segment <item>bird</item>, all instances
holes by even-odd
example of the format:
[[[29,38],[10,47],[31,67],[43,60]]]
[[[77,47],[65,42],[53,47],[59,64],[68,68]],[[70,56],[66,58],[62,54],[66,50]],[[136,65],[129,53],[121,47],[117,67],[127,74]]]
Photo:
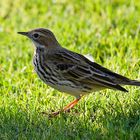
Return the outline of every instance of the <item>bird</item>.
[[[66,48],[62,47],[51,30],[44,28],[38,28],[25,32],[19,32],[17,33],[28,37],[33,43],[35,47],[35,53],[33,58],[33,62],[34,68],[36,72],[39,77],[44,83],[57,90],[61,92],[70,94],[71,95],[75,96],[75,100],[66,106],[61,110],[55,112],[51,112],[54,117],[62,112],[66,112],[71,110],[78,102],[84,95],[97,91],[103,90],[104,89],[108,89],[119,90],[125,92],[129,92],[122,86],[127,85],[140,86],[140,81],[134,80],[132,80],[126,77],[116,73],[106,68],[95,62],[91,61],[84,56],[78,53],[71,51]]]

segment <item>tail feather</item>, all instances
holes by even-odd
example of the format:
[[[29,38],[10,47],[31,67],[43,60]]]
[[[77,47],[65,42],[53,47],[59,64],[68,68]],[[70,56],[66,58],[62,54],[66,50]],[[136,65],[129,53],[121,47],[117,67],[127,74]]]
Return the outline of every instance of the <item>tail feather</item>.
[[[123,84],[127,85],[140,86],[140,81],[134,80],[130,80],[130,81]]]
[[[140,86],[140,81],[134,80],[130,80],[129,78],[129,81],[122,81],[118,83],[121,85],[125,85],[136,86]]]
[[[119,85],[116,85],[116,89],[124,92],[128,92],[129,91]]]

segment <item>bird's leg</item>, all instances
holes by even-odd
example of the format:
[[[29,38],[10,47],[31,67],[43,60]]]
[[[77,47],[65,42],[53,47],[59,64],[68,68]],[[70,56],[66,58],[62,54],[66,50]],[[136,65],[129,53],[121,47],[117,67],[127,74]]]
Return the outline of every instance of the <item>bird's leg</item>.
[[[78,102],[81,98],[81,96],[80,96],[77,98],[69,104],[63,108],[64,109],[56,112],[54,112],[50,115],[53,116],[55,116],[61,113],[62,112],[67,112],[71,110],[69,109],[72,109]]]
[[[69,104],[63,108],[63,111],[67,111],[66,112],[73,108],[78,102],[81,98],[82,97],[78,98],[77,98]]]

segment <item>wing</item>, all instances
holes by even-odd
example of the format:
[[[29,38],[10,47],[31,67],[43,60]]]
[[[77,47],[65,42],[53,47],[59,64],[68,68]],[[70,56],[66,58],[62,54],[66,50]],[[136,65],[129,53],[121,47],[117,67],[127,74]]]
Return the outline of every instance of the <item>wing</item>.
[[[79,54],[68,51],[64,51],[62,52],[56,53],[52,60],[55,61],[55,66],[58,72],[59,71],[60,75],[66,79],[80,82],[81,84],[85,84],[85,82],[88,86],[88,84],[92,86],[96,85],[102,87],[110,88],[113,89],[117,89],[123,91],[128,91],[122,87],[116,82],[118,80],[114,80],[116,75],[118,76],[120,76],[116,74],[105,68],[104,68],[96,63],[90,61],[86,58],[83,56]]]

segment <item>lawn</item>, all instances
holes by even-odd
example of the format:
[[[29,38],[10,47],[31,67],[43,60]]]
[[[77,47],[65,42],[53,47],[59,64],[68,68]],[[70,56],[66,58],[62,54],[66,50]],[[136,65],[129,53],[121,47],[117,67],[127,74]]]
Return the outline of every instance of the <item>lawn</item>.
[[[85,55],[88,54],[92,55],[96,62],[116,72],[133,79],[140,79],[140,1],[119,0],[94,0],[70,0],[72,1],[64,0],[41,0],[23,0],[1,0],[0,5],[0,140],[7,140],[15,139],[22,140],[70,140],[74,139],[79,140],[87,140],[91,139],[106,140],[125,140],[140,139],[140,87],[124,86],[130,92],[126,93],[112,90],[105,90],[98,92],[92,93],[82,98],[78,104],[70,113],[63,113],[53,118],[49,118],[48,115],[43,115],[41,112],[51,113],[52,111],[56,111],[62,108],[74,99],[72,96],[59,92],[43,83],[36,74],[33,69],[32,60],[34,52],[34,48],[30,40],[16,33],[19,31],[27,31],[39,27],[47,28],[53,31],[61,45],[71,50]]]

